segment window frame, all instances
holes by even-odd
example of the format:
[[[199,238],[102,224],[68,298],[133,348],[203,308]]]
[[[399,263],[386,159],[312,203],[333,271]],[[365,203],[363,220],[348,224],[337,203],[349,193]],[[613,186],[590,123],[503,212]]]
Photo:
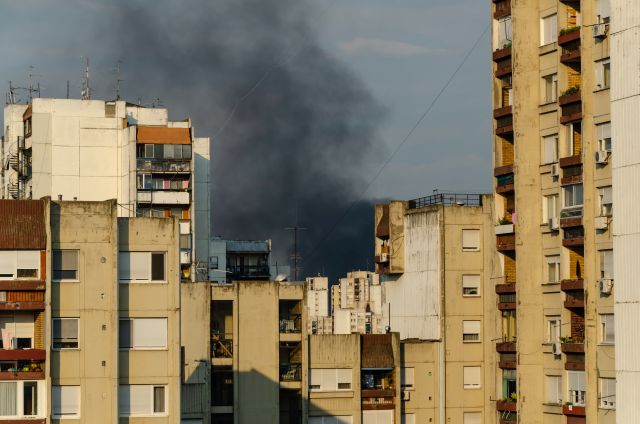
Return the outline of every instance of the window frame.
[[[563,209],[567,210],[574,209],[578,209],[584,207],[584,190],[583,183],[578,183],[576,184],[571,184],[562,186],[563,200]],[[569,188],[571,188],[571,195],[572,205],[567,204]],[[579,197],[581,199],[580,203],[575,203]],[[580,190],[580,196],[578,196],[578,192],[575,192],[579,188]]]
[[[482,320],[462,320],[462,339],[463,343],[481,343],[482,341],[481,333],[482,333]],[[466,327],[477,327],[477,332],[468,331],[471,329]],[[469,336],[473,338],[465,338]]]
[[[611,85],[611,76],[610,59],[606,57],[605,59],[599,60],[595,62],[596,77],[595,80],[596,87],[595,89],[596,91],[609,89]]]
[[[479,364],[474,366],[463,366],[463,390],[476,390],[482,388],[482,368]],[[466,382],[466,369],[473,370],[477,370],[478,376],[478,384],[470,383]]]
[[[543,165],[547,165],[557,163],[559,159],[559,136],[556,132],[556,134],[547,135],[542,137],[543,159]],[[547,144],[550,139],[553,144],[552,155],[551,159],[547,157],[548,150],[547,148]]]
[[[558,85],[558,73],[553,73],[542,76],[543,85],[542,83],[542,91],[543,105],[555,103],[558,101],[559,94]]]
[[[615,378],[599,377],[599,409],[614,410],[616,409],[616,401],[617,389],[616,391],[617,382]],[[605,391],[605,380],[607,383],[608,389],[610,389],[611,382],[613,382],[613,394],[610,390]],[[609,398],[613,397],[613,402],[605,399]],[[612,403],[611,405],[607,405],[607,403]]]
[[[309,392],[344,392],[353,391],[353,369],[349,368],[311,368],[309,372]],[[323,383],[325,379],[324,374],[334,374],[334,380],[335,384],[330,387],[326,388],[323,387]],[[347,384],[347,382],[342,380],[340,374],[340,370],[348,370],[349,380],[349,388],[339,388],[340,384]],[[320,374],[320,384],[318,385],[313,381],[313,375],[318,373]],[[347,371],[342,371],[343,375],[347,375]],[[319,388],[314,388],[313,386],[319,386]]]
[[[586,375],[586,371],[567,371],[567,401],[571,403],[576,406],[586,406],[586,394],[587,390]],[[571,386],[572,382],[572,377],[578,379],[578,383],[575,388]],[[572,392],[575,392],[575,396],[572,396]]]
[[[131,346],[127,347],[123,347],[121,344],[121,335],[119,331],[118,346],[120,351],[157,351],[168,350],[168,343],[169,323],[167,317],[121,317],[119,320],[119,329],[123,321],[129,322],[129,333]],[[134,322],[137,320],[143,320],[164,321],[166,333],[164,335],[164,346],[146,346],[142,345],[136,346],[135,341],[135,326]]]
[[[415,367],[401,367],[401,376],[400,380],[401,384],[401,390],[406,391],[410,391],[415,390]],[[407,377],[411,377],[408,380]]]
[[[169,402],[170,396],[167,384],[131,384],[125,385],[121,384],[118,388],[118,397],[120,400],[121,396],[120,391],[122,387],[141,386],[148,388],[150,400],[151,411],[143,413],[123,413],[120,403],[118,406],[118,413],[119,417],[164,417],[169,416]],[[155,402],[155,388],[163,387],[163,400],[164,412],[154,412],[156,407]],[[129,396],[129,409],[131,409],[131,399]]]
[[[546,271],[547,279],[546,284],[558,284],[561,280],[561,257],[558,253],[554,255],[549,255],[545,256],[546,264]],[[552,264],[555,269],[555,280],[548,280],[551,273]]]
[[[598,147],[600,151],[605,151],[611,154],[612,150],[612,142],[611,125],[611,121],[605,122],[596,125],[596,130],[598,141]]]
[[[10,265],[6,271],[12,271],[11,276],[3,272],[0,276],[0,281],[15,280],[40,280],[42,276],[41,258],[42,252],[41,250],[28,250],[4,249],[0,251],[0,262],[1,266]],[[37,255],[37,258],[34,263],[30,263],[31,266],[36,266],[36,277],[28,276],[19,276],[19,270],[32,270],[35,268],[25,268],[21,267],[21,262],[32,262]],[[19,256],[25,256],[22,258]]]
[[[47,417],[45,397],[46,397],[46,389],[45,380],[2,380],[0,383],[9,384],[14,384],[16,392],[16,401],[15,405],[16,411],[16,415],[0,415],[0,419],[4,420],[9,419],[26,420]],[[25,383],[34,383],[36,387],[36,405],[38,413],[34,415],[28,415],[24,414],[25,403],[24,402],[24,387]]]
[[[471,298],[480,297],[481,295],[480,289],[481,283],[481,276],[478,274],[462,274],[462,296]],[[477,290],[475,294],[471,293],[465,293],[465,289],[473,290],[473,289]]]
[[[547,46],[557,42],[558,38],[558,17],[557,13],[552,13],[545,16],[541,16],[540,21],[540,47]],[[554,23],[549,26],[547,24],[552,22]]]
[[[609,217],[613,216],[613,210],[612,185],[606,186],[598,187],[598,193],[599,213],[601,217]]]
[[[556,193],[542,196],[544,200],[543,205],[543,225],[548,225],[550,219],[554,218],[558,219],[560,214],[560,206],[559,202],[560,198],[559,194]],[[549,206],[553,206],[553,214],[550,213],[552,208]]]
[[[614,267],[613,269],[614,254],[613,249],[604,249],[599,251],[599,275],[600,279],[614,279]]]
[[[157,251],[119,251],[118,256],[118,280],[119,284],[168,284],[168,271],[167,266],[168,262],[167,255],[168,252],[164,251]],[[148,254],[149,268],[149,279],[122,279],[120,271],[122,259],[121,255],[125,254],[129,254],[129,264],[131,264],[131,253],[138,254]],[[153,279],[153,255],[163,255],[163,279],[159,280]],[[129,277],[131,277],[131,273],[129,273]]]
[[[615,345],[615,315],[612,313],[608,313],[606,314],[599,314],[600,340],[600,345],[606,345],[610,346]],[[609,334],[611,338],[608,337]]]
[[[56,351],[73,350],[80,350],[80,336],[81,332],[80,325],[80,317],[52,317],[51,336],[51,349]],[[77,334],[76,341],[77,347],[55,347],[55,339],[54,335],[55,321],[62,321],[65,320],[77,320]]]
[[[79,249],[54,249],[52,253],[52,257],[54,258],[52,262],[52,282],[79,282],[79,276],[80,253]],[[55,262],[55,256],[56,252],[60,252],[61,255],[64,252],[76,252],[76,268],[75,270],[76,274],[76,278],[56,278],[55,275],[56,271],[54,267]],[[61,269],[60,272],[70,271],[69,270]],[[63,258],[60,258],[60,261],[63,262]]]
[[[545,375],[545,404],[550,405],[561,405],[563,402],[563,391],[562,376],[554,375]],[[550,389],[553,385],[555,393],[550,393]],[[555,400],[550,399],[552,394],[555,394]]]
[[[81,418],[81,385],[51,385],[51,407],[52,419],[77,419]],[[73,414],[59,414],[54,411],[54,397],[53,393],[55,388],[62,390],[62,388],[72,388],[78,392],[74,394],[77,396],[77,407],[78,405],[77,413]]]
[[[480,229],[468,228],[462,230],[462,252],[479,252],[482,241]],[[477,245],[475,246],[465,246],[465,241],[471,241],[465,237],[465,233],[470,234],[470,233],[477,234]],[[475,240],[476,236],[473,236]]]
[[[546,343],[549,344],[559,343],[561,341],[562,329],[562,317],[559,315],[555,315],[551,316],[545,316],[546,330]]]

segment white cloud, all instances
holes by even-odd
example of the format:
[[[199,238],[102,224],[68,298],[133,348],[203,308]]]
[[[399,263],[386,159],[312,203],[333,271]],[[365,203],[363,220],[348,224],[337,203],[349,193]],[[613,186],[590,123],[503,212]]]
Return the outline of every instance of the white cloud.
[[[339,47],[344,53],[351,54],[365,53],[392,56],[405,57],[429,54],[442,52],[442,50],[429,48],[424,46],[402,42],[381,39],[360,37],[356,37],[350,40],[340,43]]]

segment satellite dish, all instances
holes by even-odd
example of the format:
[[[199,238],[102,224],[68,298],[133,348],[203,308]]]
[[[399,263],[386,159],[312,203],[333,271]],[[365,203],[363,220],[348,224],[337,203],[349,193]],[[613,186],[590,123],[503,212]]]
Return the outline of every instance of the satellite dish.
[[[275,277],[275,281],[279,282],[283,282],[287,280],[288,278],[289,277],[285,274],[279,274]]]

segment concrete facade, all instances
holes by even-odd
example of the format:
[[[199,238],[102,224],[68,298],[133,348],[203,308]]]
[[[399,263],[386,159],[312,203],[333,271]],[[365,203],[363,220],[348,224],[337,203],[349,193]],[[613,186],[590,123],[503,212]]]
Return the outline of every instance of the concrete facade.
[[[496,398],[508,398],[515,386],[517,401],[496,402],[497,414],[503,422],[550,423],[615,422],[615,366],[612,283],[613,277],[612,199],[611,163],[617,156],[611,152],[609,36],[609,9],[607,1],[582,2],[562,0],[512,1],[505,0],[492,3],[493,35],[494,173],[496,244],[501,256],[501,281],[497,279],[496,291],[503,318],[502,340],[496,346],[500,359],[503,391]]]
[[[383,302],[383,288],[380,283],[378,274],[367,271],[354,271],[347,273],[346,277],[341,278],[332,294],[335,298],[332,314],[334,330],[334,334],[349,334],[353,333],[368,334],[380,334],[385,333],[385,325],[382,312]]]

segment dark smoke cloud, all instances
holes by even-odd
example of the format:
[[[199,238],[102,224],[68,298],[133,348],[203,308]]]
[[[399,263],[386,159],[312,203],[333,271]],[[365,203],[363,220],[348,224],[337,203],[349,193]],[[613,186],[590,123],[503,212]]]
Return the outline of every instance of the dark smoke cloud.
[[[306,275],[322,272],[335,278],[354,268],[372,267],[373,216],[372,203],[359,201],[335,229],[334,224],[358,196],[383,159],[376,128],[385,113],[358,77],[318,43],[313,26],[324,12],[300,0],[197,0],[176,2],[117,2],[113,25],[104,36],[111,44],[113,59],[123,60],[124,93],[128,99],[160,97],[176,120],[187,115],[192,116],[198,136],[211,136],[213,149],[214,233],[227,238],[272,238],[278,263],[286,262],[292,249],[292,234],[284,230],[297,222],[308,230],[301,232],[300,250]],[[238,105],[238,101],[260,80],[259,86]],[[236,105],[234,117],[220,130]]]

